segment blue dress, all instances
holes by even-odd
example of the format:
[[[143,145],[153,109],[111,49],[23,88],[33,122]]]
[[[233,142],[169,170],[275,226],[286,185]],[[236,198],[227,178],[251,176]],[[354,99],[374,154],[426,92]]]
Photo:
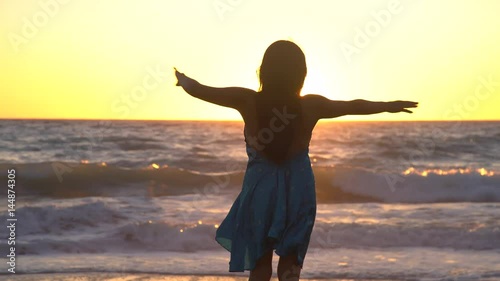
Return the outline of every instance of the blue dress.
[[[284,164],[278,166],[270,161],[253,148],[247,144],[246,149],[248,157],[248,162],[243,181],[242,189],[226,217],[222,222],[216,232],[216,241],[230,252],[229,272],[241,272],[254,269],[257,260],[270,250],[274,250],[280,256],[297,253],[297,264],[302,267],[308,247],[316,213],[316,205],[315,182],[310,160],[308,154],[308,148],[293,157]]]

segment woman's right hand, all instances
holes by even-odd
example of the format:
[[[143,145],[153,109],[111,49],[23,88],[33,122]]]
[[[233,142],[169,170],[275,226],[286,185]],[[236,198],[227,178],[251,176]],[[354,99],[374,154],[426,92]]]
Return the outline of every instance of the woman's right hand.
[[[178,81],[177,80],[176,86],[180,86],[183,87],[184,90],[188,91],[199,84],[197,81],[191,78],[190,78],[183,73],[180,72],[174,67],[176,77]]]
[[[181,73],[174,67],[175,73],[175,75],[178,81],[177,80],[176,86],[182,86],[184,83],[187,77],[185,74]]]

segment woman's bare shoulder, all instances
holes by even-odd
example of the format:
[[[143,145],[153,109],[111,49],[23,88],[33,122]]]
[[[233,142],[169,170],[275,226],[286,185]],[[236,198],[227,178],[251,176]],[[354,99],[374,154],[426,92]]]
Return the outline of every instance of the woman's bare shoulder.
[[[301,96],[302,105],[305,107],[310,108],[314,108],[321,104],[329,101],[329,99],[321,95],[317,94],[307,94],[303,96]]]
[[[306,119],[310,120],[314,124],[320,119],[323,113],[325,107],[331,100],[321,95],[317,94],[308,94],[301,97],[301,103],[304,115],[306,116]]]

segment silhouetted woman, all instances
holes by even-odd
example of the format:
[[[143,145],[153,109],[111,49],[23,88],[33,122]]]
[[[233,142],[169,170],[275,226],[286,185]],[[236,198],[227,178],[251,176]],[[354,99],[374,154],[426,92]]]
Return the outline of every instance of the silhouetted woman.
[[[417,103],[404,101],[386,102],[372,102],[363,100],[343,101],[334,101],[319,95],[299,96],[307,73],[305,57],[298,45],[288,41],[277,41],[270,45],[264,55],[259,74],[261,88],[259,92],[240,87],[214,88],[203,85],[176,70],[177,85],[183,87],[186,92],[195,97],[206,101],[238,110],[242,116],[245,124],[244,131],[248,161],[242,189],[227,215],[216,232],[216,241],[231,253],[229,267],[230,272],[250,270],[250,280],[270,280],[272,273],[272,264],[273,250],[280,256],[278,267],[278,280],[298,280],[308,247],[316,213],[315,181],[308,153],[308,148],[314,126],[320,118],[331,118],[352,114],[372,114],[384,112],[412,112],[405,108],[416,107]]]

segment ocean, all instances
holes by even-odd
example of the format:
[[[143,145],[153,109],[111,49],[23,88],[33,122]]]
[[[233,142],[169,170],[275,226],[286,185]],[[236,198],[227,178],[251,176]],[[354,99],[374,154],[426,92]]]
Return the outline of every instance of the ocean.
[[[5,225],[9,218],[7,198],[8,170],[15,169],[16,273],[26,274],[89,273],[169,274],[203,276],[246,276],[228,272],[229,253],[214,241],[215,232],[240,190],[247,160],[242,122],[166,121],[107,121],[1,120],[0,125],[0,171],[5,200],[0,206],[0,216]],[[320,122],[315,129],[310,146],[310,156],[315,175],[318,205],[316,221],[301,277],[310,279],[399,280],[500,280],[500,122]],[[3,225],[0,244],[3,260],[7,261],[9,233]],[[0,278],[6,278],[7,265],[4,261]]]

